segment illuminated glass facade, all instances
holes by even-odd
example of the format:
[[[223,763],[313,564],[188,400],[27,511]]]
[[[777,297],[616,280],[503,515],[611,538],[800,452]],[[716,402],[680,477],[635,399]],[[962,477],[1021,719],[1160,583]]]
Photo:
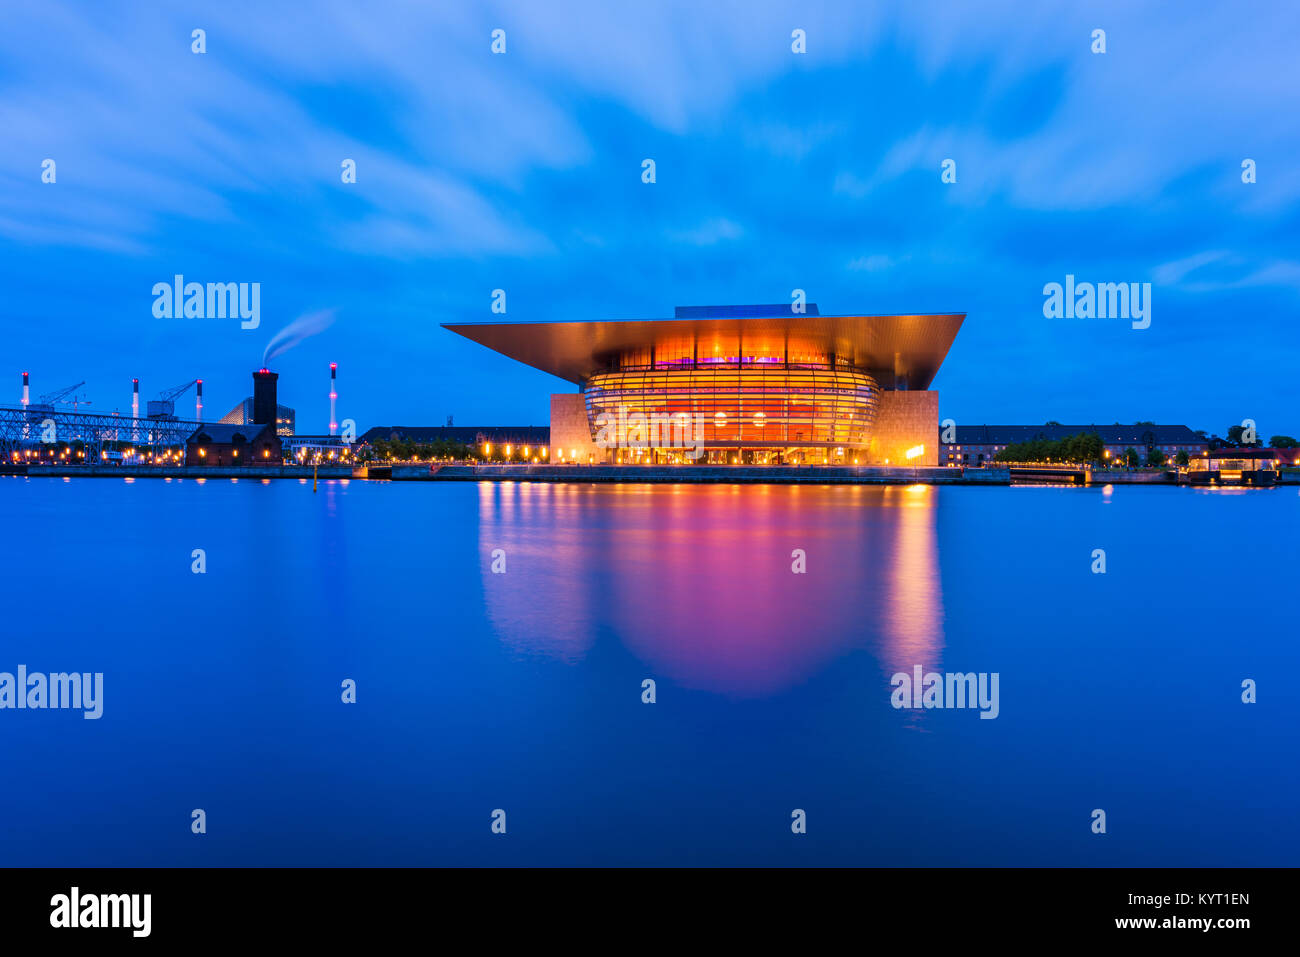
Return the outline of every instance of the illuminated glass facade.
[[[709,462],[852,462],[855,450],[867,447],[877,404],[878,386],[870,374],[847,367],[787,367],[782,357],[752,356],[739,361],[713,363],[702,360],[695,368],[664,368],[625,369],[593,375],[583,388],[588,416],[594,431],[600,415],[666,415],[674,419],[684,414],[703,426],[703,442]],[[629,449],[621,458],[671,461],[681,453],[668,448],[640,452]]]

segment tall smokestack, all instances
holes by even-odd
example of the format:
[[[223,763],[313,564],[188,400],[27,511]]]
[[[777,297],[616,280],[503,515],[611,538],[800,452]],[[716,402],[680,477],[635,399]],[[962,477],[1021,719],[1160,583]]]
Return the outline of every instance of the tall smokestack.
[[[28,405],[30,401],[29,388],[29,372],[22,372],[22,398],[21,403],[25,410]]]
[[[337,363],[330,362],[330,391],[329,396],[330,402],[329,425],[329,435],[334,436],[337,430],[336,413],[336,402],[337,398],[336,381],[336,377]]]
[[[264,368],[253,373],[254,383],[253,408],[253,424],[270,424],[274,427],[277,423],[277,385],[278,375]]]
[[[139,383],[138,378],[133,378],[132,411],[132,418],[133,422],[132,437],[132,442],[138,442],[138,432],[137,427],[139,408]]]
[[[198,379],[196,383],[197,388],[196,399],[196,420],[202,424],[202,417],[203,403],[202,399],[203,395],[203,380]]]

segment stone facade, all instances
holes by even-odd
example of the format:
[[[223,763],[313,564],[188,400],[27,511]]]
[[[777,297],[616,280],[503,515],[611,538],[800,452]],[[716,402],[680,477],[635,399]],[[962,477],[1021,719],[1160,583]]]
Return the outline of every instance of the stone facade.
[[[607,453],[594,445],[589,427],[584,395],[570,394],[551,394],[550,419],[550,462],[555,463],[577,461],[581,463],[593,462],[604,463]]]
[[[936,391],[880,391],[878,403],[866,463],[872,465],[909,466],[937,466],[939,462],[938,440],[939,436],[938,395]],[[907,451],[918,446],[923,448],[921,455],[911,459],[906,458]]]

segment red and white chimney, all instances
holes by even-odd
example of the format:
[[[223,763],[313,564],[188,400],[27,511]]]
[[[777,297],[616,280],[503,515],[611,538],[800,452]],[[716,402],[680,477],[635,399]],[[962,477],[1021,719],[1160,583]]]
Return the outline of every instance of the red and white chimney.
[[[200,424],[203,420],[202,414],[203,406],[203,379],[198,379],[196,383],[197,392],[196,393],[196,419]]]
[[[139,383],[138,378],[133,378],[132,408],[132,442],[139,442],[137,427],[139,407]]]
[[[336,411],[337,390],[336,389],[336,379],[337,363],[331,361],[330,366],[330,390],[329,397],[330,401],[329,424],[329,435],[334,436],[337,430]]]
[[[29,372],[22,372],[22,398],[21,403],[24,409],[28,406],[30,401],[29,386]]]

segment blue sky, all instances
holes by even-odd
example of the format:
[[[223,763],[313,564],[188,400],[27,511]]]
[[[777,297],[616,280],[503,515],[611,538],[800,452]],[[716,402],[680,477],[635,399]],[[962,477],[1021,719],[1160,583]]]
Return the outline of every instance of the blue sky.
[[[572,388],[441,330],[439,322],[490,321],[491,290],[504,287],[511,321],[669,316],[675,304],[785,301],[799,287],[826,313],[967,311],[968,318],[937,380],[942,416],[964,424],[1162,420],[1218,432],[1251,417],[1263,435],[1300,433],[1300,348],[1295,323],[1300,290],[1300,71],[1294,68],[1297,4],[696,3],[45,3],[7,6],[0,35],[0,272],[4,290],[0,402],[16,403],[24,368],[37,394],[84,379],[94,410],[129,409],[130,378],[140,377],[143,395],[202,376],[208,415],[219,415],[245,395],[269,338],[298,316],[333,309],[335,323],[277,359],[282,400],[298,409],[300,432],[325,429],[328,361],[340,362],[340,417],[383,424],[546,424],[549,393]],[[1122,320],[1043,318],[1043,286],[1070,273],[1085,281],[1153,283],[1152,326],[1138,331]],[[261,282],[261,327],[243,331],[235,320],[154,318],[152,285],[179,273],[195,281]],[[1242,159],[1256,160],[1258,183],[1241,183]],[[357,183],[340,182],[342,159],[357,161]],[[494,28],[506,30],[507,53],[489,52]],[[641,183],[642,159],[656,160],[657,183]],[[191,53],[192,29],[206,30],[206,54]],[[793,29],[806,30],[807,54],[791,53]],[[956,160],[957,183],[940,182],[941,163]],[[1089,50],[1095,28],[1106,30],[1106,54]],[[56,160],[56,183],[41,183],[43,159]]]

